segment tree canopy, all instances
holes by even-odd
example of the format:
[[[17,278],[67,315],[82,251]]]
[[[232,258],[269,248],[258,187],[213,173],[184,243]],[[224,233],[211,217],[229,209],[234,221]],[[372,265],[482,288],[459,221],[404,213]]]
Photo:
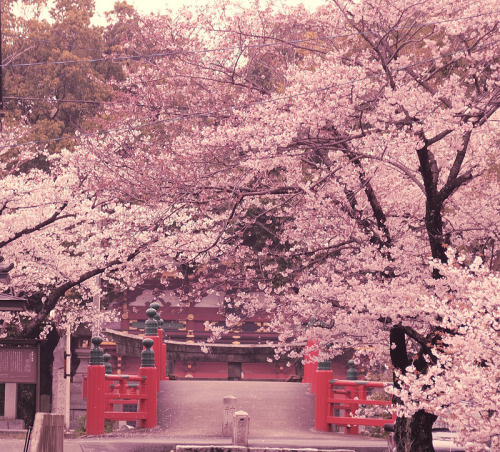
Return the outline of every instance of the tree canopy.
[[[430,430],[436,414],[445,418],[471,448],[499,447],[499,285],[500,181],[498,169],[499,48],[499,15],[494,2],[421,1],[332,2],[311,13],[302,7],[279,7],[257,1],[246,7],[222,0],[196,10],[185,9],[175,16],[129,16],[124,32],[127,54],[135,59],[123,66],[125,78],[108,82],[115,101],[101,110],[107,133],[80,135],[78,147],[62,155],[61,179],[51,179],[57,192],[71,180],[78,192],[72,214],[2,248],[2,253],[18,264],[13,272],[18,285],[31,292],[40,281],[42,267],[48,287],[59,279],[63,267],[74,289],[80,284],[75,275],[98,270],[110,281],[131,284],[169,264],[180,263],[194,267],[200,276],[191,297],[211,291],[227,292],[226,306],[233,307],[227,321],[228,327],[257,312],[268,312],[286,353],[295,343],[312,339],[324,359],[353,348],[357,359],[394,369],[398,419],[395,432],[401,450],[431,450]],[[60,199],[44,215],[51,216],[66,202]],[[55,249],[63,261],[48,266]],[[25,221],[23,208],[9,211]],[[41,234],[42,242],[33,243],[34,234]]]

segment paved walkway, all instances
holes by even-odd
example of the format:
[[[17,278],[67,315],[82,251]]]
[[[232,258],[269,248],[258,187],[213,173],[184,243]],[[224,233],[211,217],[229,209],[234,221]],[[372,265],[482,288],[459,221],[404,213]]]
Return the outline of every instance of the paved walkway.
[[[64,452],[169,452],[175,449],[175,445],[209,445],[222,446],[231,444],[230,438],[222,438],[223,397],[230,395],[237,397],[237,409],[245,411],[249,414],[250,422],[249,446],[268,448],[310,448],[327,450],[338,449],[349,449],[358,452],[386,452],[386,440],[326,432],[319,432],[314,429],[314,397],[310,392],[309,385],[300,383],[249,381],[217,381],[175,380],[161,383],[158,411],[158,426],[150,430],[135,430],[127,432],[116,432],[100,437],[88,437],[77,439],[65,439]],[[24,441],[3,439],[1,443],[4,452],[23,452]]]
[[[314,429],[314,397],[310,392],[309,385],[298,383],[259,381],[199,381],[176,380],[162,382],[158,410],[158,424],[168,437],[185,436],[193,437],[218,436],[222,434],[223,398],[230,395],[237,397],[237,410],[242,410],[248,413],[250,418],[250,437],[297,437]]]
[[[174,438],[162,438],[151,434],[137,435],[131,435],[125,434],[121,436],[87,437],[76,439],[64,439],[64,452],[174,452],[177,445],[228,446],[232,442],[228,439],[219,437],[209,438],[188,438],[184,437]],[[360,437],[345,437],[340,434],[326,433],[310,438],[282,438],[278,439],[262,438],[250,438],[249,447],[289,449],[299,449],[303,448],[325,450],[346,449],[358,452],[387,452],[386,441]],[[1,439],[1,448],[3,452],[22,452],[24,447],[24,440],[16,439]]]

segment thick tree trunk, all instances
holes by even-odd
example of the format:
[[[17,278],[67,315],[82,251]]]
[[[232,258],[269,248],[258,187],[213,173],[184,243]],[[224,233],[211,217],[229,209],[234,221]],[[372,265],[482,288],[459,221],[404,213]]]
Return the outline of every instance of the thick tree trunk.
[[[395,440],[398,452],[434,452],[432,441],[432,425],[437,417],[424,411],[420,410],[414,414],[411,418],[397,418],[395,425]],[[407,352],[406,343],[406,335],[404,330],[401,326],[395,325],[390,332],[390,354],[393,367],[405,375],[406,367],[410,364]],[[398,378],[394,375],[394,384],[396,388],[399,388]],[[393,404],[402,404],[400,399],[394,397]]]
[[[398,452],[435,452],[432,442],[432,426],[436,418],[436,416],[421,410],[414,414],[411,418],[397,418],[395,425],[395,440]]]
[[[41,343],[40,372],[41,379],[40,384],[40,393],[43,395],[48,395],[52,396],[52,368],[54,357],[54,351],[59,341],[59,336],[56,330],[54,328],[48,335],[46,340]]]

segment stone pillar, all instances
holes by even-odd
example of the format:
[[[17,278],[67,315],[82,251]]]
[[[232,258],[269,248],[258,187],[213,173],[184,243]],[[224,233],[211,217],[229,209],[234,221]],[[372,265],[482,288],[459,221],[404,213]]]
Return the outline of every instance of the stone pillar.
[[[249,424],[250,420],[248,413],[243,411],[237,411],[234,413],[233,428],[233,445],[248,447],[249,428]]]
[[[234,414],[236,412],[237,398],[233,396],[225,396],[223,399],[223,405],[224,409],[223,413],[222,436],[225,437],[231,437],[233,432]]]
[[[16,419],[17,411],[17,383],[5,383],[5,387],[4,418],[7,419]]]
[[[86,401],[82,399],[82,384],[83,376],[87,376],[87,369],[90,357],[90,348],[76,348],[76,356],[80,361],[75,375],[73,376],[70,388],[71,390],[71,409],[70,416],[71,418],[70,427],[75,428],[79,427],[81,418],[86,415]]]
[[[52,369],[53,369],[52,378],[52,406],[51,413],[58,414],[64,415],[65,411],[65,380],[64,376],[65,370],[65,362],[64,358],[65,352],[65,335],[61,333],[59,341],[53,353],[54,359]]]

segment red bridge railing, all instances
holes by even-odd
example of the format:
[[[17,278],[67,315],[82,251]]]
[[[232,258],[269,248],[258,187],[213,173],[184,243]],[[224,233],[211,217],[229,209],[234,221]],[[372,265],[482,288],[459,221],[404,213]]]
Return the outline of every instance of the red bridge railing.
[[[328,409],[328,413],[326,419],[329,424],[344,426],[346,427],[346,433],[353,434],[358,434],[358,426],[361,425],[382,427],[390,421],[387,419],[360,417],[354,416],[360,406],[391,406],[393,402],[385,400],[374,400],[368,398],[368,389],[373,388],[385,388],[389,384],[384,382],[355,381],[345,380],[331,380],[327,399]],[[335,416],[335,410],[345,410],[345,416]],[[395,415],[392,415],[392,421],[395,421]]]
[[[359,425],[383,427],[387,423],[394,422],[396,417],[392,414],[392,421],[386,418],[362,417],[356,416],[356,411],[362,406],[381,406],[390,407],[393,403],[389,400],[381,400],[373,399],[373,390],[385,388],[393,383],[375,381],[341,380],[332,379],[333,375],[329,362],[325,363],[319,363],[316,373],[315,398],[315,429],[322,431],[331,431],[333,425],[343,426],[347,434],[359,434]]]
[[[150,428],[155,427],[157,423],[157,396],[160,380],[166,380],[166,347],[163,343],[163,329],[158,327],[159,316],[156,310],[160,305],[152,303],[150,308],[146,312],[149,318],[146,322],[145,338],[142,342],[144,349],[141,354],[141,364],[138,375],[112,375],[109,361],[110,355],[104,355],[100,345],[103,340],[99,337],[92,338],[93,348],[90,355],[90,361],[87,372],[87,378],[83,380],[82,391],[82,398],[87,398],[87,413],[86,432],[90,435],[99,435],[104,433],[104,423],[106,419],[114,421],[139,421],[139,427]],[[137,409],[133,412],[120,409],[115,412],[115,405],[136,405]]]
[[[90,435],[100,435],[104,433],[104,425],[105,419],[112,420],[138,420],[140,427],[151,428],[157,425],[157,387],[158,373],[154,363],[153,340],[147,338],[143,340],[144,348],[141,358],[141,365],[138,375],[114,375],[106,374],[104,364],[99,364],[99,358],[102,358],[102,349],[99,356],[100,343],[102,339],[95,336],[92,340],[94,345],[88,370],[86,387],[87,413],[86,432]],[[114,411],[114,405],[137,404],[137,412]]]

